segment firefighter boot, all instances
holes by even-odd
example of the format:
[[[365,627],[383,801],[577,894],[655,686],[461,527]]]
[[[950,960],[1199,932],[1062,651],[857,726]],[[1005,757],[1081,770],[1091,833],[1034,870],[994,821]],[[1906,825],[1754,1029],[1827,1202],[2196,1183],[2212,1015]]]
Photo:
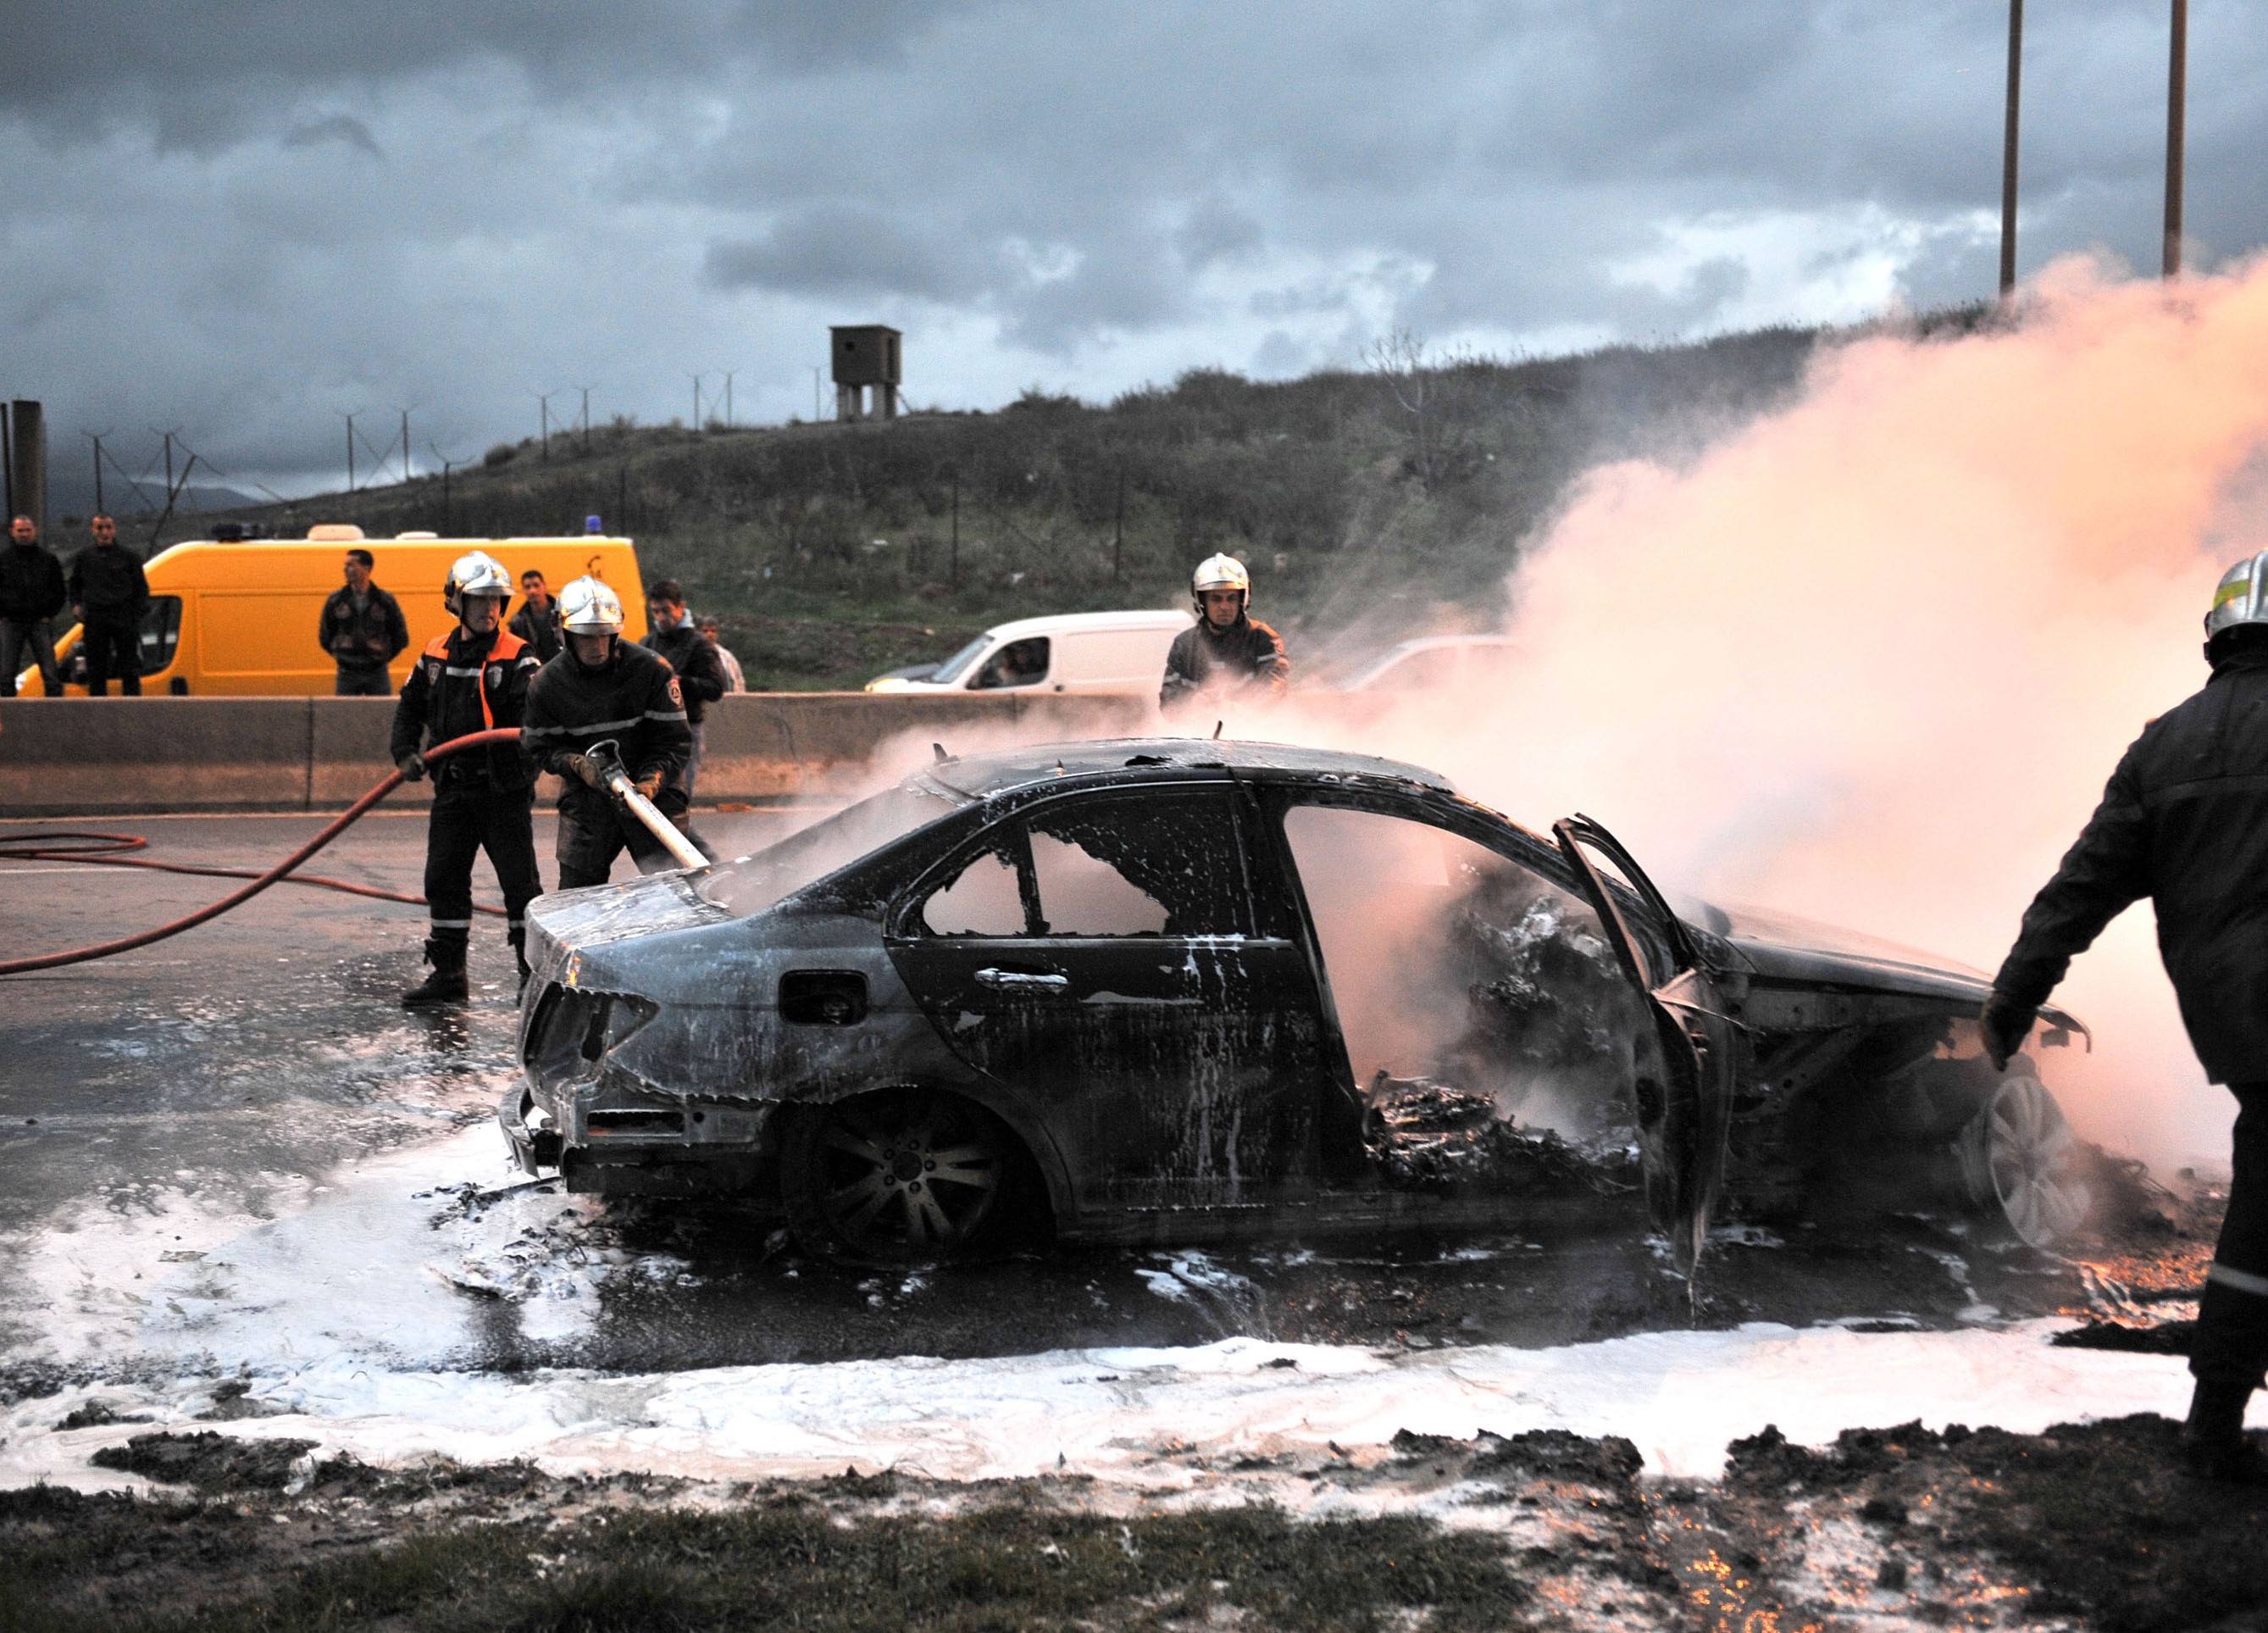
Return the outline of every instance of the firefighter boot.
[[[466,1001],[469,995],[467,971],[468,935],[461,930],[452,935],[442,930],[430,935],[424,945],[425,959],[433,967],[424,981],[403,993],[401,1002],[406,1009]]]
[[[2180,1444],[2183,1471],[2196,1478],[2254,1487],[2268,1487],[2268,1457],[2243,1434],[2243,1417],[2252,1390],[2250,1385],[2201,1378],[2198,1381]]]

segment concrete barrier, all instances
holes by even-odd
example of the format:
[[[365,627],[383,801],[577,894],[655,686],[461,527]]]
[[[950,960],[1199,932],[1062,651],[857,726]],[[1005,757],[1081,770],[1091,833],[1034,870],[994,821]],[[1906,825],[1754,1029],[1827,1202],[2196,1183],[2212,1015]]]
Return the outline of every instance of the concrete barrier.
[[[148,697],[141,699],[0,699],[0,818],[237,810],[337,810],[348,805],[392,769],[386,753],[394,703],[378,698]],[[1155,717],[1148,699],[1063,695],[902,695],[778,693],[735,695],[709,706],[699,801],[760,802],[849,794],[887,767],[917,765],[935,741],[956,753],[975,753],[1017,743],[1139,734]],[[399,789],[389,803],[418,804],[431,799],[426,785]]]

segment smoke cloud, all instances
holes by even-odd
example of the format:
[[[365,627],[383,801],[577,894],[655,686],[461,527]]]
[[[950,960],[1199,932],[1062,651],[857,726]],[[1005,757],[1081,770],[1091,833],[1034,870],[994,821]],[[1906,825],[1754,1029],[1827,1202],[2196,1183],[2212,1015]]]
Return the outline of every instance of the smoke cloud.
[[[1524,558],[1511,587],[1520,660],[1501,695],[1406,703],[1363,725],[1309,706],[1294,715],[1300,737],[1430,764],[1532,827],[1580,808],[1613,827],[1666,887],[1802,913],[1993,969],[2013,939],[2023,908],[2084,823],[2121,752],[2146,722],[2203,684],[2200,620],[2222,567],[2268,543],[2268,261],[2169,289],[2066,261],[2027,288],[2018,321],[1992,333],[1921,340],[1884,333],[1824,353],[1793,407],[1735,431],[1683,468],[1633,461],[1594,471]],[[2050,1051],[2045,1072],[2083,1130],[2158,1163],[2226,1162],[2228,1100],[2205,1083],[2182,1031],[2144,904],[2116,922],[2057,994],[2097,1032],[2095,1053]],[[1250,735],[1285,735],[1282,720],[1242,722]]]

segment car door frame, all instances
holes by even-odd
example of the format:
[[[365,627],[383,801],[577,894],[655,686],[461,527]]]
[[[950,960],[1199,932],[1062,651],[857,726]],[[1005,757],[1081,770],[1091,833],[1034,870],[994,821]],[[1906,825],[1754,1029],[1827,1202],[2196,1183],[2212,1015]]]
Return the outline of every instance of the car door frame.
[[[1554,839],[1602,925],[1620,965],[1653,1018],[1668,1083],[1648,1088],[1641,1077],[1638,1115],[1649,1212],[1668,1238],[1675,1264],[1690,1278],[1706,1245],[1709,1223],[1723,1191],[1742,1028],[1730,1016],[1697,941],[1627,848],[1597,820],[1579,813],[1554,823]],[[1619,889],[1602,874],[1586,847],[1597,849],[1620,872],[1627,890]]]
[[[1049,938],[1030,933],[1042,910],[1029,849],[1029,825],[1054,804],[1186,794],[1225,802],[1237,838],[1244,892],[1233,917],[1245,927],[1238,935],[1184,935],[1167,943],[1222,957],[1257,955],[1272,938],[1259,933],[1253,898],[1254,851],[1259,839],[1234,779],[1214,775],[1046,790],[1005,805],[937,855],[897,892],[882,922],[886,948],[957,1060],[1011,1096],[1064,1154],[1083,1153],[1085,1143],[1063,1111],[1013,1073],[969,1057],[900,954],[918,955],[927,942],[957,942],[972,952],[981,947],[1004,967],[1021,962],[1035,975],[1062,974],[1047,965]],[[1317,1142],[1311,1109],[1303,1136],[1285,1145],[1283,1171],[1254,1186],[1252,1197],[1207,1200],[1204,1175],[1191,1175],[1187,1195],[1172,1195],[1172,1182],[1160,1182],[1158,1198],[1145,1203],[1123,1181],[1114,1189],[1082,1156],[1066,1164],[1067,1178],[1081,1218],[1160,1206],[1180,1208],[1260,1208],[1313,1192]],[[921,926],[919,915],[928,898],[981,851],[998,848],[1005,829],[1012,831],[1016,845],[1008,857],[1017,872],[1026,928],[1012,935],[960,938],[935,936]],[[1094,950],[1101,950],[1110,938],[1096,937]],[[1032,998],[1046,997],[1035,986]]]

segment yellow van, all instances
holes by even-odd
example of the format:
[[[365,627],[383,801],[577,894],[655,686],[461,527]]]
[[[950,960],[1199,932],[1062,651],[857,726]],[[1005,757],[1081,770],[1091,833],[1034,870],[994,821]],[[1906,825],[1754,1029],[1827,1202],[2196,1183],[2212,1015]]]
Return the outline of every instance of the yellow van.
[[[441,600],[449,565],[469,550],[484,550],[504,565],[515,582],[528,569],[541,571],[553,594],[585,573],[605,579],[623,601],[627,639],[641,638],[648,629],[642,581],[632,541],[608,536],[445,540],[427,534],[365,540],[352,528],[333,524],[313,528],[306,541],[184,542],[159,552],[145,567],[152,599],[141,632],[144,692],[180,695],[328,695],[334,691],[336,665],[317,639],[325,598],[342,585],[345,552],[365,548],[374,558],[372,581],[397,597],[409,630],[409,644],[391,665],[391,682],[397,691],[425,644],[454,625]],[[77,624],[57,641],[68,693],[86,694]],[[18,696],[40,696],[36,667],[18,676]]]

